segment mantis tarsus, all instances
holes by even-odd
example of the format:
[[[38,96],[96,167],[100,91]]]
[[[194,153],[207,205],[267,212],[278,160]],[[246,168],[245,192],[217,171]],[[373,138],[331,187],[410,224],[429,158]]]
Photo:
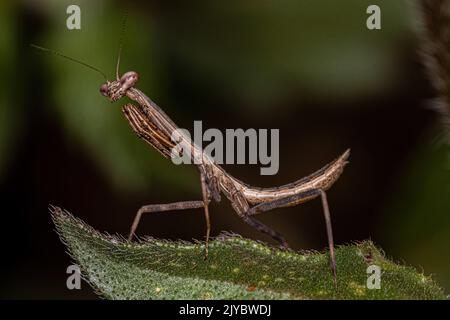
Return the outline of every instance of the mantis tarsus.
[[[271,188],[260,188],[251,186],[240,181],[229,174],[214,162],[212,158],[186,137],[180,137],[192,146],[191,157],[202,161],[196,163],[200,172],[200,178],[202,194],[202,200],[177,202],[176,203],[147,205],[140,208],[137,213],[131,227],[128,240],[131,241],[143,214],[176,210],[203,208],[206,222],[205,259],[208,255],[208,246],[210,234],[210,220],[208,206],[212,199],[219,202],[223,193],[230,202],[234,210],[245,222],[260,231],[267,234],[281,243],[282,247],[288,248],[287,243],[281,234],[273,230],[253,217],[254,216],[277,208],[293,206],[306,202],[320,196],[322,201],[327,233],[333,279],[336,286],[336,264],[332,229],[328,203],[325,191],[329,189],[339,177],[347,163],[350,150],[346,151],[339,157],[324,167],[310,175],[287,185]],[[85,63],[45,48],[34,46],[39,49],[52,52],[93,69],[103,75],[106,81],[100,88],[101,94],[114,102],[126,96],[137,104],[126,103],[122,108],[123,113],[131,126],[138,136],[157,150],[166,158],[171,158],[175,143],[172,139],[172,135],[178,128],[175,124],[155,103],[139,90],[134,87],[139,77],[137,72],[129,71],[119,77],[120,49],[116,69],[116,80],[110,82],[102,71]]]

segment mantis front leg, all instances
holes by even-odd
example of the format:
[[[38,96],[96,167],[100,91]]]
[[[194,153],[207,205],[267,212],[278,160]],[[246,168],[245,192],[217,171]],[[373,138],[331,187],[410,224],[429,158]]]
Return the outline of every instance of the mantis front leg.
[[[206,225],[205,255],[205,260],[207,259],[208,255],[210,231],[211,227],[210,221],[209,210],[208,206],[211,198],[205,178],[203,174],[201,174],[201,184],[203,200],[201,201],[187,201],[177,202],[165,204],[157,204],[142,206],[137,212],[129,232],[128,241],[131,241],[133,237],[141,219],[144,213],[151,213],[164,212],[178,210],[182,210],[202,208],[203,206],[205,215]]]
[[[203,173],[200,174],[201,179],[201,183],[203,202],[204,212],[206,224],[206,229],[205,250],[205,254],[204,259],[206,260],[208,256],[209,243],[210,231],[211,227],[210,223],[209,208],[209,204],[211,196],[209,191],[208,188],[205,177]]]
[[[181,202],[177,202],[165,204],[160,204],[146,205],[141,207],[136,214],[132,224],[128,238],[128,241],[131,241],[134,235],[143,214],[146,213],[153,213],[171,211],[178,210],[195,209],[200,208],[204,206],[204,201],[183,201]]]

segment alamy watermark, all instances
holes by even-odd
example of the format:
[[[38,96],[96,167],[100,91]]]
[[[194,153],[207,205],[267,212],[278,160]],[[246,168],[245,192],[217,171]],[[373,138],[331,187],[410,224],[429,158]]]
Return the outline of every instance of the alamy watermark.
[[[371,265],[367,267],[366,272],[369,275],[366,282],[366,287],[369,289],[381,289],[381,268],[377,265]]]
[[[81,28],[81,8],[77,5],[69,5],[66,10],[66,13],[69,15],[66,20],[66,25],[67,29],[72,30],[80,30]]]
[[[80,268],[78,265],[74,264],[75,265],[69,265],[66,270],[66,272],[69,276],[67,278],[66,283],[66,287],[70,290],[72,290],[77,289],[77,290],[81,289],[81,273]]]
[[[366,25],[367,29],[372,30],[381,30],[381,8],[377,5],[371,5],[367,7],[366,14],[370,14],[366,21]]]
[[[241,129],[226,129],[224,134],[219,129],[211,128],[203,131],[202,121],[194,121],[194,139],[192,139],[189,131],[185,129],[178,129],[173,132],[171,138],[176,144],[172,151],[172,161],[176,164],[202,164],[205,156],[217,164],[261,164],[260,175],[275,175],[279,169],[279,129],[249,129],[245,130]],[[204,148],[203,147],[203,142],[210,142]]]

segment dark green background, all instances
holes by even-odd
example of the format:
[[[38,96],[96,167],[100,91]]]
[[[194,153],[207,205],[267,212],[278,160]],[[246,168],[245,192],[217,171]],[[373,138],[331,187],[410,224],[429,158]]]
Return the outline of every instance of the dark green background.
[[[203,128],[280,128],[280,170],[277,176],[260,176],[258,165],[229,165],[224,167],[237,177],[253,185],[272,186],[287,183],[313,172],[348,148],[352,148],[351,161],[341,178],[329,192],[336,244],[371,238],[396,260],[423,269],[448,290],[450,286],[450,200],[449,148],[443,141],[440,120],[429,104],[434,93],[425,75],[419,53],[420,44],[414,32],[418,24],[412,1],[321,0],[317,1],[184,1],[167,3],[154,1],[54,1],[2,1],[0,5],[0,64],[2,73],[0,103],[0,160],[2,271],[1,298],[89,298],[95,296],[85,283],[82,291],[70,291],[65,288],[66,268],[71,262],[53,229],[47,209],[49,203],[62,206],[97,229],[125,234],[137,209],[142,205],[200,198],[199,178],[194,167],[173,165],[147,146],[134,135],[120,112],[122,102],[110,104],[98,91],[103,79],[88,69],[29,47],[33,43],[54,49],[92,64],[113,76],[124,11],[128,12],[121,71],[134,70],[141,74],[137,87],[154,100],[182,127],[191,129],[194,120],[203,120]],[[261,220],[284,234],[294,249],[322,249],[327,245],[320,200],[297,207],[279,210],[261,216]],[[184,240],[203,239],[205,227],[201,211],[146,216],[137,232],[142,235]],[[236,216],[227,201],[212,205],[213,236],[225,229],[252,238],[270,242],[269,238],[251,229]],[[382,8],[382,31],[369,31],[366,27],[366,7],[376,3]],[[69,31],[66,27],[66,9],[69,4],[79,4],[82,11],[82,30]]]

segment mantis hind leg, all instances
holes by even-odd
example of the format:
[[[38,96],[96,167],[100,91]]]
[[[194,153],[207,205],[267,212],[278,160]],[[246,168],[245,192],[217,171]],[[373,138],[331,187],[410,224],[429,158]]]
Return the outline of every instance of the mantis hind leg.
[[[336,269],[336,262],[333,236],[331,218],[327,199],[326,194],[322,189],[313,189],[291,196],[286,197],[267,202],[263,202],[249,209],[246,213],[247,216],[250,216],[269,211],[278,208],[298,205],[300,201],[306,199],[311,199],[321,195],[322,204],[326,227],[330,257],[330,262],[333,275],[334,284],[336,285],[337,272]],[[271,237],[275,238],[274,236]]]
[[[270,236],[275,240],[279,242],[283,248],[289,248],[289,245],[281,234],[267,226],[258,220],[248,215],[244,215],[240,217],[245,221],[243,222],[245,222],[259,231],[269,235]]]
[[[232,205],[234,209],[242,220],[257,230],[268,235],[280,243],[283,248],[289,248],[289,245],[281,234],[267,226],[258,220],[253,217],[251,217],[249,205],[247,200],[243,194],[232,186],[228,193]]]

